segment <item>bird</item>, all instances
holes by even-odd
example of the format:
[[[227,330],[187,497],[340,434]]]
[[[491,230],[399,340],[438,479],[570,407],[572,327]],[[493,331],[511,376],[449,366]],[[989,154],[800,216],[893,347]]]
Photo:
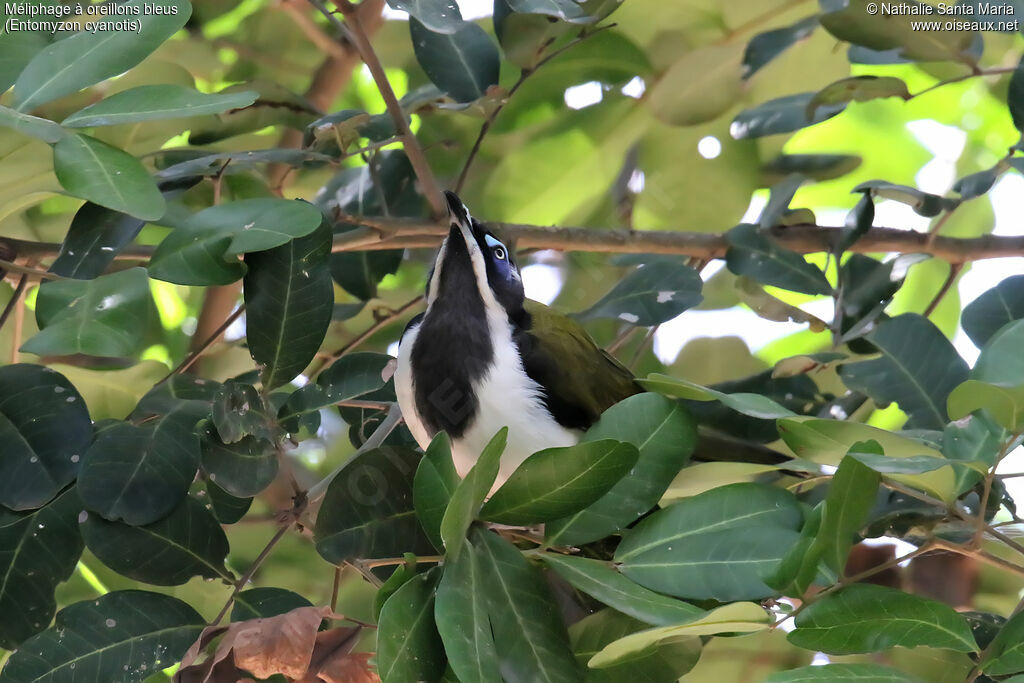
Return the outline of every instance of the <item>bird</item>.
[[[425,311],[411,319],[400,338],[394,375],[396,396],[404,419],[416,442],[425,449],[440,430],[448,434],[456,472],[464,478],[490,439],[504,426],[509,430],[495,486],[500,486],[529,455],[544,449],[574,445],[609,406],[642,391],[631,372],[597,344],[577,321],[543,304],[526,298],[521,276],[512,252],[486,225],[472,216],[457,194],[446,192],[450,226],[427,278]]]

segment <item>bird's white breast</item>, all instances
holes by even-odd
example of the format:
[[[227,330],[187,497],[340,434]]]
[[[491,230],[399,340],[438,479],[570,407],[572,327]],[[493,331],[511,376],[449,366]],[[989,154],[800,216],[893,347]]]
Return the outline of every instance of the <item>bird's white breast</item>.
[[[505,317],[488,311],[494,362],[484,375],[473,384],[477,402],[477,411],[462,436],[452,442],[454,465],[460,476],[465,476],[478,458],[482,450],[498,430],[507,426],[509,430],[507,445],[502,457],[496,487],[503,483],[528,456],[541,449],[573,445],[579,440],[579,432],[559,425],[545,408],[541,387],[526,374],[512,336],[511,327]],[[415,406],[412,374],[410,358],[419,328],[412,328],[406,332],[399,349],[395,381],[397,397],[410,430],[417,441],[424,448],[429,444],[431,436]]]

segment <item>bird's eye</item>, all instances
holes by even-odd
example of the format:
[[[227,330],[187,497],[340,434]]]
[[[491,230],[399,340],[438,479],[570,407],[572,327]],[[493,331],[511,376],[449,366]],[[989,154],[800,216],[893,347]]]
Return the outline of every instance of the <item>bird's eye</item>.
[[[501,260],[505,260],[507,255],[505,250],[502,246],[498,246],[493,249],[493,253],[496,259]]]

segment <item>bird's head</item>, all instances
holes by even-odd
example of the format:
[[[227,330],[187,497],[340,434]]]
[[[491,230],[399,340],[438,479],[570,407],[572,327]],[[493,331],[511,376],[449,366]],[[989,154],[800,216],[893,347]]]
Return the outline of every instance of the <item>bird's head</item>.
[[[427,285],[427,310],[438,302],[457,304],[477,293],[488,309],[500,307],[510,316],[516,316],[523,309],[524,291],[520,274],[509,249],[482,223],[473,218],[458,196],[451,192],[446,192],[449,214],[450,229],[437,254]]]

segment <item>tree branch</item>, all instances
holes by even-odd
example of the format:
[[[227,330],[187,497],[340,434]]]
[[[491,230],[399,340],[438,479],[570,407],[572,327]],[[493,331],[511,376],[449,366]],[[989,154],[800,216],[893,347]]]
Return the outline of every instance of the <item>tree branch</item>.
[[[446,214],[445,204],[442,199],[440,188],[427,161],[422,148],[412,131],[379,59],[374,50],[362,23],[358,7],[347,0],[331,0],[343,14],[350,29],[351,38],[359,51],[373,78],[385,103],[387,110],[400,134],[406,154],[420,183],[421,190],[430,204],[434,217],[439,219]]]

